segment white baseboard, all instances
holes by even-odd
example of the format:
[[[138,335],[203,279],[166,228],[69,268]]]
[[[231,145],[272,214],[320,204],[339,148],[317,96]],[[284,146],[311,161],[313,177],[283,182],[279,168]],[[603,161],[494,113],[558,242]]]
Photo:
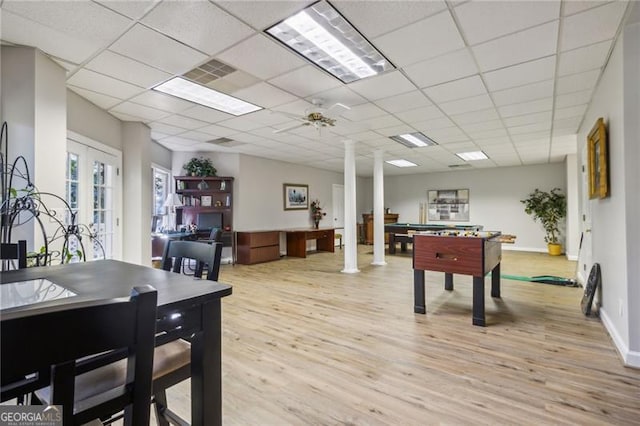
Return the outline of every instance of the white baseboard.
[[[502,244],[502,249],[506,251],[518,251],[535,252],[546,253],[548,250],[545,248],[540,248],[520,247],[507,244]]]
[[[578,261],[578,255],[574,255],[566,254],[567,259],[571,261]]]
[[[601,307],[599,311],[600,317],[605,328],[611,337],[623,361],[624,365],[629,367],[640,368],[640,352],[629,350],[624,341],[618,333],[606,311]]]

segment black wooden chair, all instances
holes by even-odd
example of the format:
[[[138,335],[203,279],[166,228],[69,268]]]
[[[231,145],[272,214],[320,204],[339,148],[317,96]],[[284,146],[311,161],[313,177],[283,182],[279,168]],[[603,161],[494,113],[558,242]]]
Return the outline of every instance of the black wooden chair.
[[[101,417],[107,417],[124,410],[124,425],[145,425],[149,423],[153,357],[154,353],[157,295],[156,290],[149,286],[133,288],[130,300],[116,299],[98,302],[80,302],[70,309],[42,308],[27,316],[22,316],[18,313],[3,313],[1,324],[1,344],[5,349],[1,362],[2,402],[34,389],[28,388],[45,380],[49,386],[34,393],[40,403],[50,405],[62,405],[63,425],[83,424]],[[111,351],[127,351],[123,361],[126,379],[117,387],[102,388],[83,384],[80,365],[82,359]],[[37,348],[30,344],[36,342]]]
[[[183,425],[188,423],[168,409],[166,394],[167,389],[191,377],[191,345],[187,340],[177,339],[156,347],[154,356],[152,392],[158,424],[162,426],[169,425],[169,421],[174,424]],[[201,274],[207,266],[207,280],[217,280],[220,266],[222,243],[205,244],[195,241],[168,240],[166,245],[162,263],[163,269],[181,273],[181,264],[184,259],[193,259],[197,261],[196,275]],[[86,385],[103,388],[113,387],[115,384],[122,383],[125,373],[125,367],[122,360],[108,365],[84,375],[83,380]]]
[[[20,240],[16,243],[0,243],[0,260],[4,262],[5,261],[17,261],[17,269],[21,269],[26,268],[27,264],[27,257],[26,240]],[[0,270],[5,270],[9,268],[0,268]]]

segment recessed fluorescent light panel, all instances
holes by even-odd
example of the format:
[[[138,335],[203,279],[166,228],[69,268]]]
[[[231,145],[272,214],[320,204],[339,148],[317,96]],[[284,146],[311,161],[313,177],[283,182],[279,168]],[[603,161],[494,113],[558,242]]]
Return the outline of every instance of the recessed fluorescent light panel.
[[[262,109],[261,107],[252,104],[209,88],[180,77],[176,77],[153,88],[155,90],[208,107],[237,116],[242,115]]]
[[[390,137],[391,139],[404,145],[410,148],[422,147],[434,145],[437,145],[437,143],[428,137],[423,134],[419,132],[404,134],[399,135]]]
[[[393,165],[397,167],[415,167],[418,165],[414,163],[407,160],[401,159],[397,159],[399,160],[392,160],[384,161],[387,163]]]
[[[460,158],[466,161],[473,161],[489,159],[483,151],[475,151],[473,152],[469,152],[457,153],[456,155]]]
[[[349,83],[364,78],[376,75],[394,68],[392,64],[365,39],[342,15],[328,3],[323,0],[312,5],[265,31],[287,46],[341,80],[345,83]]]

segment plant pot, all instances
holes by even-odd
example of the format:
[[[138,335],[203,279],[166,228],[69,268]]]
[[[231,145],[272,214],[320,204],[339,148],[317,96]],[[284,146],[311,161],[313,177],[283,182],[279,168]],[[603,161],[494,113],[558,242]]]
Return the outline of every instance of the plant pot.
[[[549,255],[556,256],[558,256],[562,254],[562,248],[561,244],[548,243],[548,251]]]

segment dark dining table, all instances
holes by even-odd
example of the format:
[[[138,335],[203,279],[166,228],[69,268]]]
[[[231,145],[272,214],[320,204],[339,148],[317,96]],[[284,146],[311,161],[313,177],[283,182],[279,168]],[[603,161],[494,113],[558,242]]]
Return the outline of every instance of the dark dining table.
[[[156,346],[183,337],[191,337],[191,405],[193,425],[222,425],[221,324],[221,298],[232,294],[232,286],[195,278],[162,270],[115,260],[97,260],[97,261],[31,268],[0,272],[0,284],[2,292],[2,308],[0,316],[9,312],[13,315],[32,315],[43,310],[63,310],[80,302],[119,298],[128,298],[133,287],[148,284],[157,290],[157,307]],[[11,351],[11,347],[1,347],[0,352]],[[31,294],[23,288],[32,289]]]

